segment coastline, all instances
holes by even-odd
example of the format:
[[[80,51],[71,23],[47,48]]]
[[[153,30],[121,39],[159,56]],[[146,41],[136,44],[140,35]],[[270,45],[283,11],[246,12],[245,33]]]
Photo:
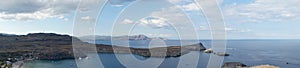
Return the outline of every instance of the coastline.
[[[18,61],[12,64],[12,68],[22,68],[22,66],[26,63],[23,61]]]
[[[79,58],[73,56],[73,52],[72,41],[74,41],[83,47],[88,46],[92,46],[96,45],[98,53],[116,53],[125,54],[132,53],[140,56],[147,57],[151,57],[149,56],[156,57],[178,57],[188,53],[191,51],[202,51],[206,49],[201,43],[196,44],[192,45],[178,46],[160,47],[154,48],[137,48],[125,47],[108,45],[100,44],[92,44],[84,42],[74,37],[66,35],[50,34],[46,34],[41,33],[37,34],[33,34],[18,36],[8,36],[0,37],[1,48],[0,53],[1,60],[5,60],[8,58],[19,58],[37,60],[55,60],[72,59]],[[164,50],[167,49],[166,54],[167,55],[163,55],[163,53],[159,50]],[[16,64],[16,66],[21,66],[25,63],[23,61],[23,64]],[[154,51],[155,54],[150,54],[150,50]],[[81,57],[86,57],[83,53]],[[126,50],[122,50],[125,49],[131,49],[130,51]],[[86,50],[87,53],[89,50],[84,49],[82,50]]]
[[[99,44],[92,44],[85,42],[84,42],[79,39],[78,38],[67,35],[62,35],[51,33],[34,33],[34,34],[10,36],[0,36],[0,61],[4,61],[10,58],[23,59],[45,60],[53,60],[68,59],[72,59],[82,57],[86,57],[86,55],[82,52],[91,52],[90,47],[96,46],[97,52],[100,53],[130,53],[135,54],[146,57],[177,57],[188,53],[191,51],[201,51],[206,49],[203,45],[202,43],[192,44],[194,45],[174,46],[163,47],[147,48],[138,48],[126,47],[109,45]],[[75,58],[73,50],[75,49],[81,52],[76,52],[77,56]]]

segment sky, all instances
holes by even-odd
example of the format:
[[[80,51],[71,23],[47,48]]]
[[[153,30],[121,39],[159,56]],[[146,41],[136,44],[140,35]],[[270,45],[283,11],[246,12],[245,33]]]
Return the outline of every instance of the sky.
[[[210,27],[202,10],[193,0],[109,0],[102,9],[101,14],[97,15],[99,13],[90,13],[85,15],[94,15],[99,16],[95,19],[89,16],[81,17],[80,19],[86,22],[96,22],[94,34],[98,35],[109,36],[134,35],[143,34],[152,37],[161,37],[173,39],[211,39],[211,32]],[[300,26],[300,1],[298,0],[217,0],[220,9],[224,17],[226,36],[229,39],[300,39]],[[78,0],[11,0],[8,0],[0,2],[0,33],[15,34],[23,35],[29,33],[37,33],[41,32],[73,35],[75,17],[77,15],[76,11],[80,1]],[[88,12],[102,8],[92,8],[90,9],[79,9],[83,12]],[[85,35],[77,35],[81,37]]]

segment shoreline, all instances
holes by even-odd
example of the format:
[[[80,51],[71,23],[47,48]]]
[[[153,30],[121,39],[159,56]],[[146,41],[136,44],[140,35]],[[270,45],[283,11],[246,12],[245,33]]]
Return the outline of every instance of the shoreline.
[[[18,61],[12,64],[12,68],[22,68],[22,66],[26,63],[23,61]]]
[[[191,51],[201,51],[206,49],[203,45],[202,43],[192,44],[194,45],[176,46],[161,47],[149,48],[140,48],[126,47],[110,45],[100,44],[93,44],[81,41],[80,39],[67,35],[63,35],[52,33],[31,33],[33,34],[24,35],[4,36],[0,37],[0,59],[1,61],[5,61],[9,58],[16,58],[16,60],[21,59],[32,59],[45,60],[66,59],[70,59],[82,57],[86,57],[85,53],[92,52],[90,47],[92,47],[96,46],[96,49],[98,53],[126,53],[124,54],[130,53],[146,57],[177,57],[188,53]],[[79,52],[75,52],[72,50],[75,50]]]
[[[266,64],[257,65],[249,66],[240,62],[224,62],[224,63],[221,68],[279,68],[281,67],[277,66]],[[23,65],[26,64],[26,60],[22,60],[24,61],[20,61],[13,63],[12,64],[12,68],[23,68]],[[70,59],[63,59],[66,60],[72,60]],[[51,61],[49,60],[42,60],[45,61]],[[31,61],[36,61],[34,60],[28,60]],[[60,61],[59,59],[58,61]]]

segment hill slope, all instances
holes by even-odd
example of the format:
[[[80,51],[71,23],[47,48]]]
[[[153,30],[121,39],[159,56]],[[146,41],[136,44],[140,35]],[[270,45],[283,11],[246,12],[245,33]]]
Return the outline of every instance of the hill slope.
[[[82,49],[89,46],[94,46],[95,44],[92,44],[84,42],[74,37],[67,35],[63,35],[51,33],[31,33],[33,34],[23,35],[16,35],[4,36],[0,36],[0,60],[5,60],[8,58],[29,59],[51,60],[68,59],[70,59],[75,58],[73,52],[72,42],[76,43],[76,44],[84,48],[77,48],[77,49],[86,50],[89,52],[88,49]],[[115,46],[110,45],[96,44],[97,50],[100,53],[131,53],[143,56],[150,57],[148,56],[161,57],[175,57],[183,55],[190,52],[191,51],[197,51],[204,50],[205,48],[200,42],[199,44],[183,46],[172,46],[168,47],[148,48],[134,48]],[[80,57],[83,57],[87,55],[81,54],[80,53]],[[151,54],[150,51],[154,51]],[[132,50],[127,50],[125,49],[130,49]]]

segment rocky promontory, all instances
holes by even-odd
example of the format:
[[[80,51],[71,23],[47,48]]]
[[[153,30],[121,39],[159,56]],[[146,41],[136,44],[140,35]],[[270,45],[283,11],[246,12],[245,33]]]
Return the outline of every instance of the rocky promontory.
[[[0,60],[7,60],[8,58],[23,59],[29,59],[50,60],[70,59],[77,58],[74,55],[73,51],[72,42],[79,44],[84,47],[87,46],[96,46],[97,51],[100,53],[131,53],[147,57],[153,56],[154,57],[177,57],[188,53],[191,51],[196,51],[205,50],[205,48],[201,43],[192,45],[180,46],[159,47],[153,48],[134,48],[117,46],[100,44],[92,44],[84,42],[75,37],[74,37],[67,35],[63,35],[52,33],[30,33],[32,34],[22,35],[6,35],[0,34]],[[82,54],[83,58],[86,55]],[[126,50],[126,49],[130,49],[131,50]]]

